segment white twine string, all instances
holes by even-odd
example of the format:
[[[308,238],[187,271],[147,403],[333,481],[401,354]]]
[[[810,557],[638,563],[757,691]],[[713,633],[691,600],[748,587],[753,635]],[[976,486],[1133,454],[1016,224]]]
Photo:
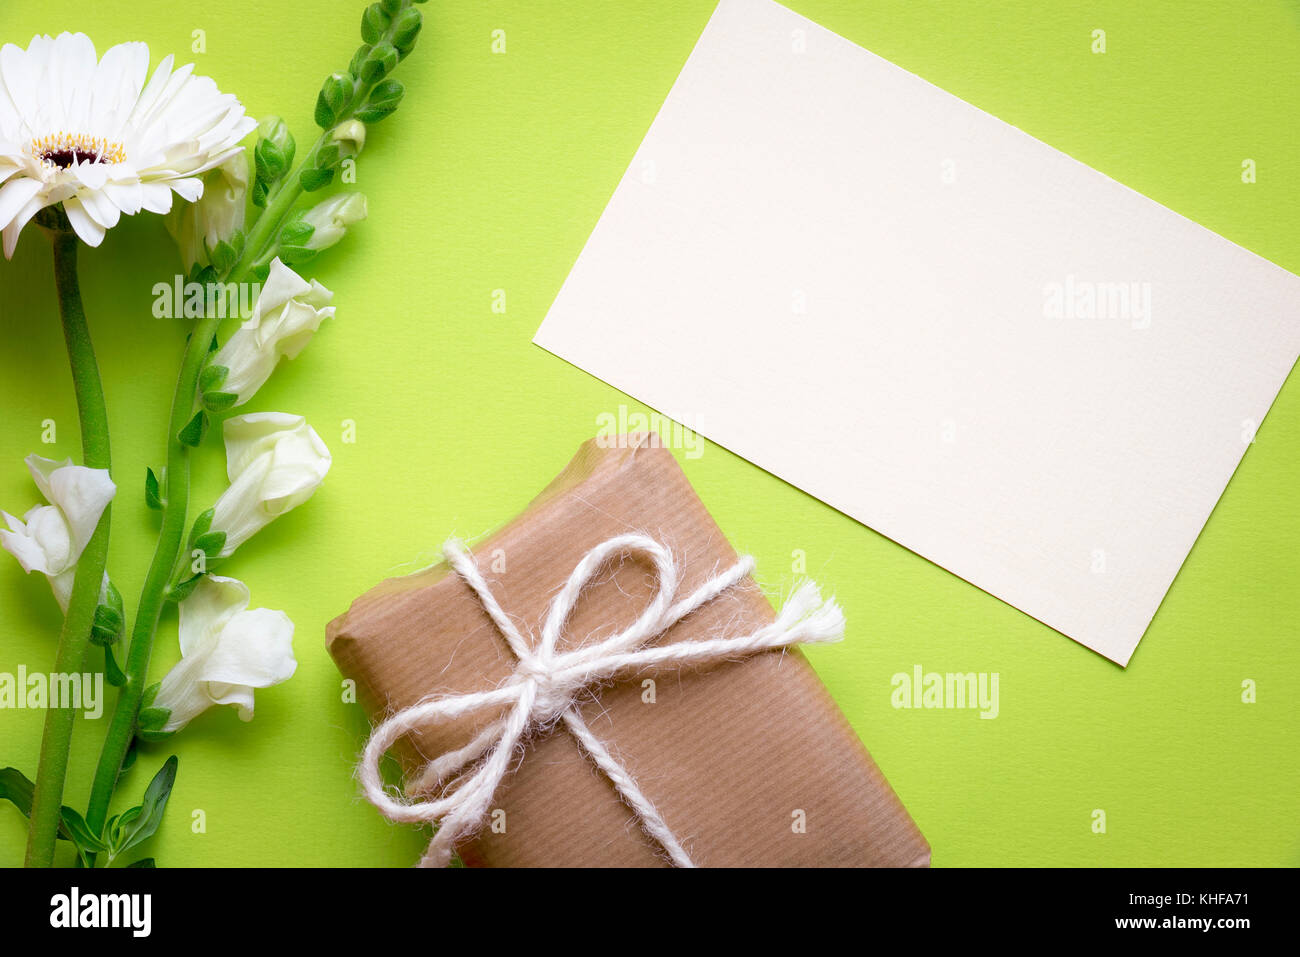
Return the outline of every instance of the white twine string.
[[[480,692],[432,695],[393,715],[376,727],[365,747],[358,771],[364,795],[384,815],[395,822],[436,824],[437,830],[419,864],[423,867],[447,866],[458,843],[479,831],[490,813],[492,800],[526,734],[562,723],[614,786],[650,838],[660,845],[675,866],[694,867],[686,851],[633,778],[591,731],[575,706],[579,693],[621,675],[665,665],[711,664],[803,643],[835,642],[843,637],[844,617],[835,600],[823,600],[815,582],[801,583],[773,623],[747,635],[643,647],[687,615],[752,574],[754,562],[748,555],[674,605],[679,571],[669,551],[654,539],[638,533],[610,538],[585,554],[551,603],[536,648],[530,645],[501,607],[464,545],[451,539],[442,547],[446,560],[475,593],[518,661],[512,675],[497,688]],[[563,652],[557,649],[559,637],[582,591],[611,556],[633,554],[648,556],[656,568],[657,591],[639,618],[625,630]],[[433,800],[409,801],[389,793],[379,773],[380,758],[404,735],[478,712],[506,708],[506,713],[483,728],[469,744],[431,760],[412,788],[418,793],[439,793]]]

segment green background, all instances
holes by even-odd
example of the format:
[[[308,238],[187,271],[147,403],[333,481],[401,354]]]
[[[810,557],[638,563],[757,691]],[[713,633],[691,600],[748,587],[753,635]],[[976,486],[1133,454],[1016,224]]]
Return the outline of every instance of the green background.
[[[397,115],[371,130],[356,184],[370,197],[371,218],[311,272],[336,292],[337,318],[245,408],[305,413],[334,452],[334,472],[313,500],[255,538],[223,570],[250,583],[254,605],[285,609],[296,623],[297,676],[257,695],[256,720],[242,725],[231,709],[211,710],[165,748],[150,746],[122,788],[132,798],[171,749],[182,758],[174,799],[153,849],[162,865],[407,865],[419,855],[420,833],[386,823],[358,797],[350,768],[366,730],[322,644],[326,622],[375,581],[427,562],[450,532],[473,538],[512,517],[596,430],[596,416],[630,400],[529,342],[713,9],[713,2],[434,2],[416,52],[398,71],[409,92]],[[934,846],[935,865],[1293,865],[1300,861],[1296,686],[1300,519],[1293,496],[1300,441],[1300,385],[1292,375],[1126,671],[712,444],[685,469],[736,548],[752,552],[774,593],[793,583],[791,552],[804,550],[809,572],[841,596],[851,625],[844,645],[811,650],[811,660]],[[1290,270],[1299,271],[1300,5],[1292,1],[1014,2],[791,0],[792,8]],[[100,47],[136,38],[196,64],[256,114],[284,114],[302,144],[314,137],[310,114],[321,78],[346,64],[358,41],[359,0],[236,0],[187,6],[168,1],[6,0],[0,8],[0,39],[25,45],[34,33],[86,30]],[[164,424],[185,328],[151,316],[151,285],[180,266],[158,218],[144,214],[124,222],[82,260],[82,284],[106,382],[118,484],[109,567],[132,609],[152,549],[156,517],[142,505],[145,465],[160,465]],[[12,263],[0,263],[0,507],[19,514],[37,501],[20,459],[28,452],[78,456],[76,419],[53,295],[49,243],[30,226]],[[0,671],[50,669],[59,615],[45,582],[0,555]],[[889,678],[918,664],[927,670],[999,672],[1001,714],[892,709]],[[0,711],[0,761],[33,772],[42,714]],[[108,721],[79,721],[68,800],[84,807],[94,758]],[[196,504],[203,508],[224,486],[222,452],[210,443],[197,457]],[[0,864],[21,861],[23,820],[0,807]],[[154,656],[155,680],[178,658],[173,617],[165,619]],[[58,422],[58,444],[41,445],[42,420]],[[1107,31],[1107,53],[1091,53],[1093,29]],[[1092,833],[1093,809],[1107,812],[1107,834]],[[1245,158],[1256,160],[1258,182],[1240,181]],[[1245,679],[1257,682],[1258,703],[1241,702]],[[190,55],[193,31],[205,30],[206,52]],[[506,53],[491,52],[492,30],[506,31]],[[193,810],[206,812],[206,833],[192,833]],[[495,289],[506,289],[506,313],[492,312]],[[356,422],[355,444],[341,441],[344,420]]]

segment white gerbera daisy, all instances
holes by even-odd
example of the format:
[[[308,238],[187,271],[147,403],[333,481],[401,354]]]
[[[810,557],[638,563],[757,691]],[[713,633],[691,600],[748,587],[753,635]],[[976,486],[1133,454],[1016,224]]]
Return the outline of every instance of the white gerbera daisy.
[[[192,64],[172,71],[173,57],[166,56],[148,79],[149,53],[146,43],[125,43],[112,47],[98,60],[93,42],[83,34],[64,33],[56,38],[36,36],[26,50],[8,43],[0,51],[0,213],[4,255],[10,259],[22,228],[43,208],[62,203],[71,225],[83,242],[96,247],[124,213],[170,211],[173,191],[190,202],[203,195],[202,173],[224,162],[241,148],[237,145],[256,125],[233,95],[221,93],[211,78],[192,75]]]

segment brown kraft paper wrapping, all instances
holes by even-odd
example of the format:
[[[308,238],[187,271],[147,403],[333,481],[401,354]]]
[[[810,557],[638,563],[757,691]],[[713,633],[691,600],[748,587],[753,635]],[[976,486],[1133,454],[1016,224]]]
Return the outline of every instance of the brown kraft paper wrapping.
[[[799,650],[766,653],[705,668],[680,668],[635,674],[583,697],[578,706],[588,725],[632,775],[698,866],[928,866],[931,849]],[[473,548],[473,554],[504,609],[528,635],[539,630],[550,600],[586,552],[611,536],[636,531],[653,536],[670,549],[682,569],[678,598],[735,562],[737,556],[697,497],[673,457],[649,435],[587,441],[566,468],[520,516]],[[359,699],[375,721],[432,693],[465,693],[495,687],[512,673],[516,661],[469,587],[443,564],[413,575],[387,580],[363,595],[327,627],[327,645],[342,674],[356,680]],[[494,815],[504,834],[487,827],[457,850],[469,866],[662,866],[667,862],[615,791],[561,726],[529,737],[525,752],[497,792]],[[610,567],[583,594],[569,622],[561,647],[628,627],[655,592],[651,565],[631,558]],[[756,584],[749,578],[670,628],[655,643],[749,633],[772,621],[775,613]],[[432,756],[467,742],[480,718],[421,732],[398,752],[409,776]]]

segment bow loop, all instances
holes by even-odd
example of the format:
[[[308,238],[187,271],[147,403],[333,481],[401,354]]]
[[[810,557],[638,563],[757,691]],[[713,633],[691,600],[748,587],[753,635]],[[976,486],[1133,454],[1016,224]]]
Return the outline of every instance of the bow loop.
[[[670,552],[658,542],[648,536],[632,533],[610,538],[588,551],[572,571],[565,585],[552,601],[543,624],[538,653],[545,656],[555,654],[560,638],[583,590],[593,582],[598,572],[615,556],[639,554],[648,558],[654,566],[657,581],[655,593],[635,622],[626,629],[585,646],[598,648],[604,653],[612,653],[638,647],[664,630],[663,622],[670,608],[677,586],[677,569]]]

